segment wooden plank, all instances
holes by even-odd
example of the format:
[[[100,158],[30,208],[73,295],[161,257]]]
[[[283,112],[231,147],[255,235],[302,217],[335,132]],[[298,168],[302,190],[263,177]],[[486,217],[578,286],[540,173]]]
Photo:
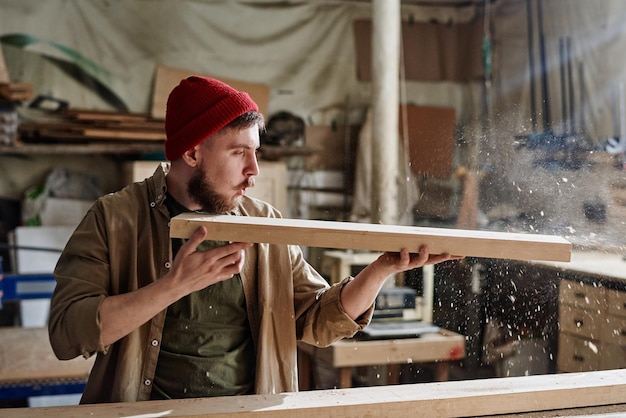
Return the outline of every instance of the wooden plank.
[[[370,387],[363,388],[320,390],[306,392],[157,401],[52,407],[40,407],[36,409],[38,415],[50,418],[133,416],[202,417],[216,418],[237,417],[270,417],[275,418],[306,417],[317,418],[335,416],[350,418],[365,417],[413,417],[417,416],[434,417],[489,416],[499,414],[518,414],[572,408],[610,406],[612,412],[626,412],[626,370],[486,379]],[[5,418],[31,417],[34,411],[27,408],[0,409],[0,414]]]
[[[82,133],[85,137],[90,138],[115,139],[126,139],[152,141],[164,141],[166,138],[165,132],[128,131],[124,131],[115,129],[107,129],[88,128],[82,129]]]
[[[0,385],[53,380],[86,379],[95,360],[95,356],[88,359],[78,358],[67,361],[58,360],[55,356],[49,342],[47,328],[0,327],[0,340],[2,344],[0,348]]]
[[[389,364],[429,362],[458,360],[465,357],[465,336],[442,329],[439,333],[425,334],[417,338],[386,339],[365,341],[350,339],[345,339],[338,341],[332,345],[333,358],[332,363],[334,367],[348,367]]]
[[[151,142],[156,141],[162,143],[165,139],[165,133],[138,131],[123,131],[112,129],[105,129],[74,127],[62,129],[38,129],[38,135],[33,137],[39,142],[45,141],[46,139],[69,140],[89,141],[96,139],[103,141],[107,140],[112,141],[124,140],[143,141]],[[27,142],[34,140],[26,136],[22,136],[22,141]]]
[[[138,131],[151,132],[164,132],[164,125],[162,122],[146,121],[142,122],[130,121],[108,121],[98,122],[94,121],[94,126],[102,126],[111,129],[134,130]]]
[[[116,121],[145,121],[150,119],[150,115],[143,113],[135,113],[125,112],[109,111],[91,110],[77,109],[68,109],[63,113],[67,116],[77,120],[93,120]]]
[[[12,101],[23,101],[30,100],[33,95],[33,89],[31,83],[0,83],[0,97],[7,100]]]
[[[298,349],[313,356],[319,360],[323,360],[336,368],[409,363],[418,363],[459,360],[465,357],[465,336],[446,330],[442,329],[436,333],[425,334],[420,337],[410,338],[371,340],[346,339],[340,340],[325,348],[319,348],[303,343],[298,344]]]
[[[571,244],[561,237],[544,235],[407,226],[325,221],[219,215],[213,216],[191,213],[178,215],[172,219],[170,233],[173,238],[188,238],[201,224],[207,227],[209,239],[259,243],[284,244],[293,244],[314,247],[396,252],[404,248],[417,253],[421,245],[428,244],[431,253],[449,253],[455,255],[491,258],[555,261],[569,261],[571,254]]]
[[[159,120],[137,119],[132,118],[124,119],[124,113],[117,120],[113,114],[111,119],[101,118],[94,112],[95,119],[82,119],[58,121],[24,122],[18,126],[22,141],[41,142],[49,139],[62,140],[75,140],[90,141],[95,139],[115,141],[120,140],[153,141],[161,142],[166,139],[163,122]]]

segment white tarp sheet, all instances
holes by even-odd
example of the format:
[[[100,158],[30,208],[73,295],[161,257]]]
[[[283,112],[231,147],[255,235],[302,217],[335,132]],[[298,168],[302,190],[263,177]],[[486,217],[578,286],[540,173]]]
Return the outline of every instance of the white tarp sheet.
[[[346,109],[354,122],[362,122],[369,99],[369,84],[357,81],[353,28],[354,19],[371,17],[369,2],[341,1],[276,1],[142,0],[0,0],[0,36],[13,33],[27,34],[44,41],[28,53],[14,46],[2,46],[12,79],[33,83],[36,92],[68,100],[73,107],[108,108],[106,102],[37,54],[50,41],[77,51],[111,73],[111,87],[132,111],[149,111],[152,84],[156,67],[161,65],[268,85],[270,89],[269,114],[286,109],[304,118],[308,124],[326,124],[343,119]],[[506,184],[514,184],[529,173],[510,164],[520,155],[515,149],[515,136],[531,133],[529,67],[526,0],[502,0],[494,3],[491,12],[493,51],[492,111],[489,116],[490,135],[482,137],[481,83],[427,82],[401,82],[403,101],[423,105],[454,107],[465,139],[481,141],[479,162],[495,165],[499,178],[509,177]],[[542,0],[552,127],[559,133],[562,125],[561,93],[559,65],[559,41],[567,37],[571,42],[575,67],[572,82],[577,113],[577,126],[585,128],[590,143],[600,145],[605,137],[618,133],[616,124],[623,109],[614,117],[615,95],[620,83],[626,83],[626,2],[622,0]],[[473,7],[422,7],[403,5],[404,19],[445,22],[466,21],[476,15]],[[539,65],[538,46],[534,44],[535,64]],[[537,23],[535,19],[534,43],[538,41]],[[535,91],[540,95],[538,78]]]

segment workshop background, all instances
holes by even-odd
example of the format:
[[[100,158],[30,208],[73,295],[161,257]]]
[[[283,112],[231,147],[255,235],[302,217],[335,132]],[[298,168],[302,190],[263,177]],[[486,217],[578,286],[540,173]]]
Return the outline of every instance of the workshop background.
[[[163,104],[173,80],[195,73],[237,82],[253,91],[269,123],[260,154],[286,196],[269,195],[287,217],[368,222],[371,218],[371,154],[367,153],[371,134],[371,3],[366,1],[52,0],[0,0],[0,42],[4,59],[0,74],[17,92],[0,106],[3,136],[0,142],[0,237],[5,273],[16,270],[8,239],[15,227],[46,226],[45,197],[89,202],[136,179],[133,168],[161,161]],[[553,234],[565,237],[579,250],[621,255],[626,253],[626,183],[624,153],[626,146],[626,3],[622,0],[430,0],[402,1],[402,47],[400,79],[399,220],[400,224]],[[432,322],[465,336],[466,355],[450,378],[557,372],[559,284],[567,274],[515,262],[468,259],[435,268]],[[141,115],[141,127],[116,128],[127,133],[102,137],[79,129],[81,115],[94,118],[98,114]],[[515,364],[502,365],[526,338],[540,341]],[[422,271],[406,277],[403,282],[423,296]],[[307,256],[313,265],[323,271],[323,249],[308,249]],[[419,370],[418,377],[405,370],[406,379],[430,379],[430,371]],[[64,132],[50,125],[62,120]]]

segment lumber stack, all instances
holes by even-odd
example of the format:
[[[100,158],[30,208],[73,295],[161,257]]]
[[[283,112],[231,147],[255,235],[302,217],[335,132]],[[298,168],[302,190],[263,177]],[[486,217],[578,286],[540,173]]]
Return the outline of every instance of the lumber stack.
[[[0,99],[11,101],[23,101],[30,100],[33,95],[33,89],[31,83],[20,83],[0,82]]]
[[[162,119],[153,118],[146,114],[137,113],[72,109],[55,112],[54,117],[38,119],[34,118],[21,122],[18,129],[20,141],[24,143],[87,143],[120,142],[126,143],[139,142],[161,143],[165,140],[164,123]]]

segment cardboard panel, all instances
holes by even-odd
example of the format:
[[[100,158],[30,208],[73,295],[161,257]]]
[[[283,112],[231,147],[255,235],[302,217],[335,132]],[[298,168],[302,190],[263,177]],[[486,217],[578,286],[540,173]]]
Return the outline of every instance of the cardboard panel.
[[[409,158],[412,172],[418,176],[429,176],[439,178],[449,179],[452,174],[455,148],[455,133],[456,113],[455,108],[419,106],[409,104],[403,106],[400,110],[400,132],[402,132],[403,120],[405,112],[407,121],[409,150]]]
[[[167,100],[170,93],[173,88],[178,85],[181,80],[192,75],[198,75],[216,78],[238,90],[247,92],[253,100],[257,103],[260,112],[267,118],[268,116],[267,111],[268,107],[270,90],[267,85],[253,83],[205,74],[200,74],[191,70],[174,68],[159,66],[156,71],[152,102],[151,116],[155,118],[165,118]]]
[[[482,48],[483,26],[482,18],[468,23],[445,24],[425,22],[402,22],[403,63],[405,68],[405,75],[407,80],[423,81],[457,81],[464,82],[481,79],[484,73],[482,63]],[[354,32],[357,61],[357,78],[362,81],[371,81],[371,44],[372,22],[368,20],[357,20],[354,24]]]

